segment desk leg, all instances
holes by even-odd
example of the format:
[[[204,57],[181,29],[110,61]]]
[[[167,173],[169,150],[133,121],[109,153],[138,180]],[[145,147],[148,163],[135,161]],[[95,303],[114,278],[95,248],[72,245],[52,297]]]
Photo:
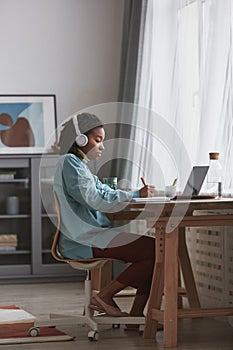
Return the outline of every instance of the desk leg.
[[[151,338],[155,338],[157,327],[158,321],[152,319],[152,309],[156,309],[160,310],[161,306],[163,293],[164,289],[164,227],[156,227],[156,237],[155,242],[156,246],[155,248],[156,254],[156,258],[152,282],[149,299],[148,301],[147,312],[143,337],[146,339]]]
[[[186,242],[185,229],[185,227],[181,227],[180,229],[179,227],[179,259],[185,286],[190,307],[193,308],[200,308],[200,303],[196,286],[194,277],[190,260]]]
[[[177,344],[177,320],[178,312],[177,308],[178,288],[178,239],[179,229],[177,228],[170,233],[165,234],[165,261],[164,284],[164,347],[175,347]]]

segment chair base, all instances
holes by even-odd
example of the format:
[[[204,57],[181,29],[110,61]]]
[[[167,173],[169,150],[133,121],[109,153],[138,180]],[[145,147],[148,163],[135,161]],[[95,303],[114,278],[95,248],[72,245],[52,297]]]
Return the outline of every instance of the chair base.
[[[118,326],[122,324],[137,324],[140,326],[139,329],[140,333],[142,331],[145,323],[145,317],[133,316],[114,317],[103,314],[99,314],[95,315],[89,308],[92,292],[91,280],[87,279],[85,281],[85,311],[84,315],[77,315],[77,312],[70,313],[66,314],[53,313],[49,314],[50,319],[46,320],[35,320],[35,327],[48,326],[60,326],[73,324],[82,325],[86,325],[90,327],[92,331],[89,331],[88,336],[89,340],[98,340],[99,329],[98,325],[116,325]]]

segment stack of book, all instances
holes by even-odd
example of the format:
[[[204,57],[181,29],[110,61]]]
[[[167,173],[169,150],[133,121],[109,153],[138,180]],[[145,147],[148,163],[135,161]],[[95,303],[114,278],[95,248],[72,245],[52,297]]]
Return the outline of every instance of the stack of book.
[[[17,244],[17,235],[15,234],[0,234],[0,251],[5,251],[16,250]]]
[[[0,180],[13,180],[15,175],[16,175],[16,172],[14,171],[0,171]]]
[[[29,313],[20,308],[15,305],[11,305],[7,306],[0,306],[0,339],[3,335],[7,338],[9,338],[22,331],[28,332],[29,329],[34,326],[35,317]]]

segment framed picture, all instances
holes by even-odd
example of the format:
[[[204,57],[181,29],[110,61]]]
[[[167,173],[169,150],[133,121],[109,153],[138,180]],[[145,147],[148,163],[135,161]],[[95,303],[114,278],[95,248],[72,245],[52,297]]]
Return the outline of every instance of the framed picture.
[[[56,99],[55,95],[0,95],[0,153],[18,153],[22,154],[29,153],[41,153],[50,151],[53,144],[57,139],[56,128],[57,128],[56,107]]]

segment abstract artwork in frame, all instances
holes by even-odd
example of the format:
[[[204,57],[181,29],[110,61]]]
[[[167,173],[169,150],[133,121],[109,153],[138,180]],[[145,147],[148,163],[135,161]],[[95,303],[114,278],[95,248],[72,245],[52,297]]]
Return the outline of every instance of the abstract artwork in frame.
[[[56,134],[57,121],[56,114],[56,99],[55,95],[0,95],[0,153],[3,154],[11,153],[16,154],[38,153],[49,152],[52,146],[57,139]]]

